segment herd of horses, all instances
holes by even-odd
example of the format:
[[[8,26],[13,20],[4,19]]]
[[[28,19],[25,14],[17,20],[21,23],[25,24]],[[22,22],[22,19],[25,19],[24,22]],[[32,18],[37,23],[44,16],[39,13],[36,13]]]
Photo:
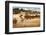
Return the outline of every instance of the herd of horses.
[[[28,15],[26,15],[25,14],[24,19],[21,17],[24,15],[22,15],[18,16],[22,19],[21,21],[23,21],[25,19],[31,19],[36,18],[40,18],[40,15],[37,14],[36,16],[34,13],[34,17],[32,14],[32,16]],[[17,23],[16,17],[13,21],[13,23],[17,24],[15,23]]]

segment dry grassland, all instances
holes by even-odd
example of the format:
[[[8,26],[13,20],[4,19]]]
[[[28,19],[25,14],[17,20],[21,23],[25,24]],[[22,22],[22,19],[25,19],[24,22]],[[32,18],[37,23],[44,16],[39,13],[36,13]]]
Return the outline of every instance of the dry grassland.
[[[22,14],[14,14],[13,17],[13,28],[17,28],[26,27],[40,27],[40,17],[39,16],[35,16],[32,18],[28,16],[27,18],[26,18],[24,13],[20,13]],[[35,15],[35,14],[34,13],[34,15]],[[20,15],[21,15],[21,16],[20,17]]]

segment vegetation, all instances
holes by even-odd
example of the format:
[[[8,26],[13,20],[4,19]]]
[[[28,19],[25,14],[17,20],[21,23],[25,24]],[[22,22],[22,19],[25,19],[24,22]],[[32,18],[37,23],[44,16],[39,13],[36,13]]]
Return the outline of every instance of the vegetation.
[[[22,10],[22,12],[26,12],[32,14],[39,14],[41,13],[37,11],[27,10],[16,8],[13,9],[13,14],[17,14],[21,12]]]

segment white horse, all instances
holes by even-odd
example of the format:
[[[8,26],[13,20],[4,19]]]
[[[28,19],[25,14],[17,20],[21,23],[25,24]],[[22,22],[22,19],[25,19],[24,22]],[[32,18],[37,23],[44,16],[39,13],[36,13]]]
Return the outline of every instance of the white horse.
[[[18,14],[13,14],[13,19],[16,19],[17,20],[17,23],[21,22],[21,20],[23,20],[24,19],[25,13],[22,12]],[[22,16],[21,15],[22,15]],[[20,17],[21,16],[21,17]]]

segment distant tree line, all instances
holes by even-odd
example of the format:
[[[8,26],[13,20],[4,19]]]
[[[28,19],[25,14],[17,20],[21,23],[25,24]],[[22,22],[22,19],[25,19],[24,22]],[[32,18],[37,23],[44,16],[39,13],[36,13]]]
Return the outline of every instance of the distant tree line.
[[[21,12],[22,10],[22,12],[26,12],[32,14],[36,14],[34,13],[39,14],[41,13],[37,11],[27,10],[16,8],[13,9],[13,14],[17,14]]]

